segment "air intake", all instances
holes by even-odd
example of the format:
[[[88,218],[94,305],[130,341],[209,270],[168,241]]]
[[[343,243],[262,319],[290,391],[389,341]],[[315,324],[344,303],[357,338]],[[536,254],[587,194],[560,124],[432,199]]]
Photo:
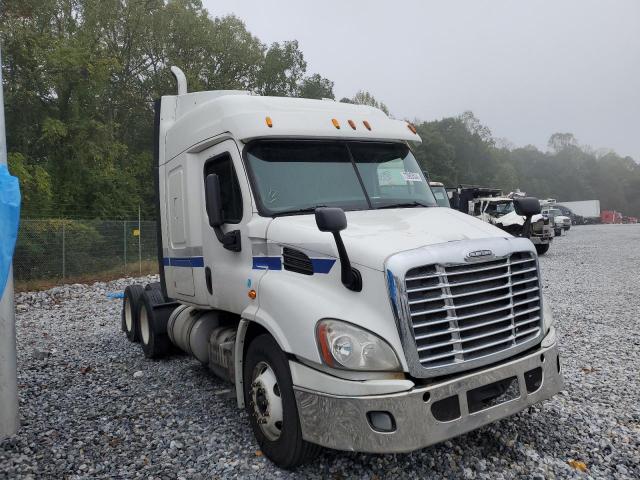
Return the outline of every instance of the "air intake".
[[[283,247],[283,263],[284,269],[290,271],[306,275],[313,275],[313,267],[310,258],[304,253],[298,250],[286,247]]]

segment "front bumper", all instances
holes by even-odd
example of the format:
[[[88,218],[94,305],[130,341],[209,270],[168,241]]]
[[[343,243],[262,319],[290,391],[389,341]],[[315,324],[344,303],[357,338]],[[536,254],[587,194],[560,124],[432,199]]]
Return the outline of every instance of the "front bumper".
[[[530,240],[535,244],[543,244],[550,243],[554,237],[552,229],[551,231],[550,229],[549,233],[539,234],[533,234],[530,236]]]
[[[376,453],[392,453],[413,451],[465,433],[502,418],[515,414],[528,406],[549,398],[563,389],[558,350],[555,342],[545,338],[541,347],[534,352],[501,364],[428,386],[416,388],[405,392],[382,395],[356,396],[329,395],[294,386],[304,440],[334,449]],[[493,386],[511,378],[515,379],[502,398],[509,397],[502,403],[486,406],[477,398]],[[369,412],[385,412],[393,417],[393,431],[382,432],[373,428],[368,417]],[[532,379],[531,372],[539,372],[542,371],[539,387]]]

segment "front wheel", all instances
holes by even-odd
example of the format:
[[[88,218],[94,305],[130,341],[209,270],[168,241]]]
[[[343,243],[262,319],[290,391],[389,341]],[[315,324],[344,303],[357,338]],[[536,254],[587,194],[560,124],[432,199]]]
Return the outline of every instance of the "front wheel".
[[[535,247],[538,255],[542,255],[546,253],[549,249],[550,247],[550,243],[545,243],[547,244],[535,244]]]
[[[562,228],[558,229],[556,229],[554,230],[555,234],[555,236],[561,236],[562,232]]]
[[[320,447],[303,440],[287,357],[270,335],[264,334],[255,338],[248,347],[244,369],[244,391],[246,407],[254,434],[263,453],[278,466],[285,469],[292,469],[313,459],[320,452]]]

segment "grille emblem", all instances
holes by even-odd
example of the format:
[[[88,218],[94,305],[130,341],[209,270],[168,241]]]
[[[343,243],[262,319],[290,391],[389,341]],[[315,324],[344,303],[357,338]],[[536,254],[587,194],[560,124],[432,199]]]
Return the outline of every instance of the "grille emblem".
[[[480,259],[486,259],[486,257],[490,257],[493,256],[493,252],[490,250],[478,250],[476,251],[472,251],[466,254],[465,259],[465,261],[472,261]]]

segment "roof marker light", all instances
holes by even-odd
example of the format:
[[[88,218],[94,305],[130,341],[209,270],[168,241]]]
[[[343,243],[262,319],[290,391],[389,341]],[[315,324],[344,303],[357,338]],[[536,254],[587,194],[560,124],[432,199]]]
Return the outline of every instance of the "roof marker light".
[[[416,127],[412,124],[407,122],[407,126],[409,129],[413,134],[417,134],[417,130]]]
[[[340,129],[340,125],[337,119],[333,118],[332,121],[332,123],[336,129]]]
[[[356,125],[354,121],[352,120],[348,120],[348,124],[350,125],[353,130],[356,130]]]
[[[364,120],[363,122],[364,126],[368,129],[367,130],[371,131],[372,130],[371,126],[367,120]]]
[[[273,127],[273,123],[271,117],[267,116],[265,119],[265,121],[268,127],[271,128]]]

